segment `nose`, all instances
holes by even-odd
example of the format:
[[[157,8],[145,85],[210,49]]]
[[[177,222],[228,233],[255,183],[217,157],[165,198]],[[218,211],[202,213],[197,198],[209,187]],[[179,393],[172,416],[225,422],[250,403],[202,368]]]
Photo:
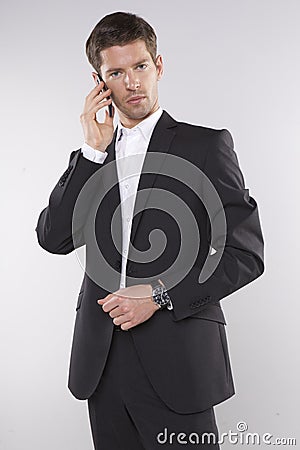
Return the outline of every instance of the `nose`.
[[[137,75],[130,72],[128,72],[125,77],[124,81],[125,83],[126,89],[135,91],[136,89],[140,87],[140,82]]]

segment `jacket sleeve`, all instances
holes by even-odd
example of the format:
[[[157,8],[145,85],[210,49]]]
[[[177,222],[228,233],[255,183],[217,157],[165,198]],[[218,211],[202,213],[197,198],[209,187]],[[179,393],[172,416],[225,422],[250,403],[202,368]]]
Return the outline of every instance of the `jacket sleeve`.
[[[37,224],[35,229],[40,246],[50,253],[59,254],[67,254],[80,247],[85,244],[83,231],[85,220],[85,214],[88,210],[88,206],[86,203],[86,210],[82,212],[80,221],[76,221],[77,228],[72,230],[72,220],[74,207],[78,196],[86,182],[102,165],[91,161],[82,156],[81,149],[71,152],[68,166],[56,185],[50,195],[48,206],[40,213]],[[76,248],[73,241],[73,236],[75,236]]]
[[[216,269],[206,281],[199,283],[199,276],[202,268],[194,266],[183,280],[168,291],[173,304],[173,320],[180,320],[202,310],[209,303],[215,303],[251,282],[264,273],[264,243],[260,223],[257,203],[249,194],[249,190],[245,188],[243,177],[234,148],[233,140],[228,130],[224,129],[219,131],[214,137],[215,141],[208,150],[204,167],[204,172],[214,186],[220,198],[226,221],[226,235],[221,249],[220,244],[222,236],[215,235],[211,246],[217,251],[209,256],[208,264],[212,264],[219,251],[223,252]],[[162,279],[168,290],[168,280]],[[204,198],[210,194],[203,189]],[[210,232],[206,237],[210,241],[211,236]]]

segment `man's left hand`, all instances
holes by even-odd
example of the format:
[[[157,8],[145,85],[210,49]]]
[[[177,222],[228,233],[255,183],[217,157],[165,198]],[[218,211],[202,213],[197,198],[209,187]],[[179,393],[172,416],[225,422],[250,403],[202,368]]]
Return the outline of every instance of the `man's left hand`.
[[[148,320],[160,307],[156,304],[154,302],[152,298],[152,288],[150,284],[143,284],[120,289],[117,291],[108,295],[103,299],[98,299],[98,304],[102,306],[103,311],[109,313],[110,317],[112,318],[115,325],[121,325],[121,330],[127,330]]]

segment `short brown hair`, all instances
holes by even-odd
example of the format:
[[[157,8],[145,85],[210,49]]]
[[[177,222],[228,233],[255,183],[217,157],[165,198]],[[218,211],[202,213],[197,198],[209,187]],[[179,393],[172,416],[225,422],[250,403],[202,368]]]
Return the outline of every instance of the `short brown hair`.
[[[100,68],[102,64],[101,51],[112,46],[122,46],[137,40],[140,39],[144,41],[147,49],[155,63],[157,48],[157,40],[156,35],[152,27],[142,18],[132,13],[117,12],[108,15],[101,19],[92,31],[86,43],[86,54],[90,63],[96,71],[100,74]]]

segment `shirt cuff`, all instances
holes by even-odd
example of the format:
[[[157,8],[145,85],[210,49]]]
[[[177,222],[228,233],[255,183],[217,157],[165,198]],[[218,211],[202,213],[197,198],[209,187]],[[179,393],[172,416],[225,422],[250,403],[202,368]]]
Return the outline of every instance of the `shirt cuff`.
[[[81,152],[83,155],[83,157],[87,159],[96,163],[100,163],[100,164],[104,163],[105,160],[108,154],[108,152],[104,152],[96,150],[90,146],[86,143],[84,143],[81,148]]]

